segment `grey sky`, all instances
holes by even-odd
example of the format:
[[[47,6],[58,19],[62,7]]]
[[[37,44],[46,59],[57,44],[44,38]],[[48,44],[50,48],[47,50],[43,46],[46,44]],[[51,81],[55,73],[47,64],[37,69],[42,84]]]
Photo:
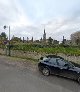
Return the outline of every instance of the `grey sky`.
[[[34,39],[40,39],[43,34],[44,26],[45,26],[46,31],[47,35],[47,39],[50,35],[53,39],[62,40],[62,39],[63,34],[68,40],[70,38],[70,34],[76,31],[79,31],[80,29],[80,0],[1,0],[0,3],[0,32],[5,31],[7,34],[8,36],[8,29],[6,30],[3,29],[3,26],[6,25],[10,25],[11,27],[11,36],[14,35],[19,37],[23,37],[24,36],[26,40],[27,37],[31,38],[33,35]]]

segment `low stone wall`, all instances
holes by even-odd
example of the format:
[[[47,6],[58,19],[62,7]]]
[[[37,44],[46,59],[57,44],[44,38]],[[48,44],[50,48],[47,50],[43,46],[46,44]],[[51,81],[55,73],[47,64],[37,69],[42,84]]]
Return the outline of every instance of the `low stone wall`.
[[[59,56],[60,56],[69,61],[72,61],[76,63],[80,64],[80,56],[74,56],[76,55],[73,56],[67,55],[60,53],[56,54]]]
[[[25,51],[15,50],[11,50],[11,56],[15,56],[19,57],[26,58],[38,59],[42,56],[43,57],[50,54],[45,53],[38,53],[34,51],[34,52]],[[72,56],[67,55],[60,53],[58,53],[57,56],[60,56],[67,60],[75,62],[80,64],[80,56],[74,56],[76,55]],[[8,55],[8,51],[1,49],[0,50],[0,54]],[[52,55],[52,54],[51,53],[51,55]]]
[[[26,52],[22,51],[14,50],[16,51],[11,51],[11,56],[23,57],[26,58],[24,57],[28,58],[39,59],[42,55],[43,57],[50,54],[44,53],[40,53],[34,52],[24,51]],[[80,56],[74,56],[76,55],[72,56],[67,55],[60,53],[58,53],[57,56],[60,56],[67,60],[72,61],[78,63],[80,63]],[[51,53],[51,55],[52,55],[52,54]]]
[[[0,49],[0,53],[1,55],[5,55],[6,53],[5,49]]]
[[[13,50],[15,51],[11,51],[11,56],[15,56],[19,57],[28,58],[39,59],[42,55],[39,53],[35,52],[23,51]]]

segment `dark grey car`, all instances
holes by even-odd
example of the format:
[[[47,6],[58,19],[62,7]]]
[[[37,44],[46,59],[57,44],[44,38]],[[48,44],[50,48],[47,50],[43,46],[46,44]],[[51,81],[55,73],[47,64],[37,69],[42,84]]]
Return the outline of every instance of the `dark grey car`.
[[[68,61],[63,59],[64,58],[56,57],[46,57],[41,60],[40,61],[38,64],[38,67],[41,72],[46,76],[51,75],[49,74],[53,74],[65,77],[76,80],[80,83],[80,68],[75,66],[76,65]]]

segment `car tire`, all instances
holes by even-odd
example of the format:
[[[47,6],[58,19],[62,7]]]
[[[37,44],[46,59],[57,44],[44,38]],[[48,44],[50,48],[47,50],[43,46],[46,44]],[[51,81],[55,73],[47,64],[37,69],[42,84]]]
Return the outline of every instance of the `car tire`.
[[[80,77],[78,77],[78,82],[80,85]]]
[[[50,75],[50,72],[48,68],[44,67],[42,71],[43,75],[48,76]]]

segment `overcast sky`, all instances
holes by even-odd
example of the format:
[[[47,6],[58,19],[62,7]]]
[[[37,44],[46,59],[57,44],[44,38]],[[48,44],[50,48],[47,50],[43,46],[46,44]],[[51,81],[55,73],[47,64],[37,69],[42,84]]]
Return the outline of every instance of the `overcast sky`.
[[[61,41],[63,36],[65,36],[66,39],[70,39],[70,34],[72,33],[80,30],[80,0],[0,0],[0,34],[3,31],[7,33],[8,36],[8,29],[4,30],[3,27],[5,25],[11,26],[11,36],[14,35],[20,37],[25,37],[26,40],[28,36],[31,40],[32,35],[34,38],[35,39],[39,39],[41,38],[43,34],[44,28],[45,27],[47,35],[47,38],[51,36],[54,39],[60,40]]]

